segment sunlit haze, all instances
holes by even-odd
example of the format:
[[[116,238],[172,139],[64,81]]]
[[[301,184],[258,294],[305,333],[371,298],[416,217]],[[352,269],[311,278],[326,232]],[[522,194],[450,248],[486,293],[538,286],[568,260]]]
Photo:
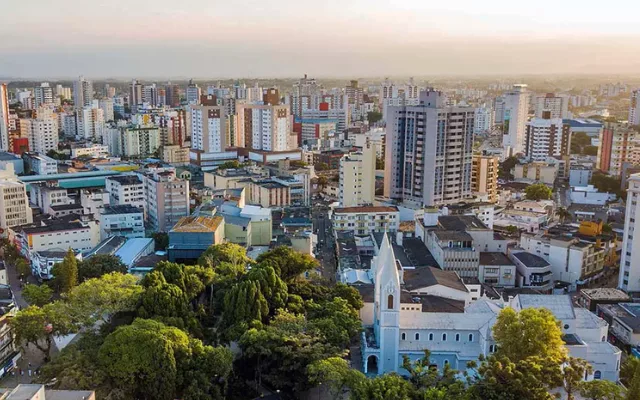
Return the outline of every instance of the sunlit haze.
[[[107,1],[57,0],[7,1],[0,16],[0,77],[67,77],[83,74],[93,77],[160,77],[164,76],[187,77],[274,77],[297,76],[304,72],[318,76],[355,76],[448,74],[631,73],[640,71],[640,3],[632,0],[606,2],[541,0],[536,2],[463,0],[454,2],[366,0],[242,0],[230,1],[208,0],[113,0]]]

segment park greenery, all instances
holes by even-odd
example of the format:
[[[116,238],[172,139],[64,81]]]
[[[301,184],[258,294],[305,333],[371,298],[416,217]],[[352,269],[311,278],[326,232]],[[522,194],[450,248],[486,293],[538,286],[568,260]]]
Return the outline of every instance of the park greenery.
[[[582,382],[582,377],[592,369],[582,360],[568,357],[559,323],[549,311],[541,309],[514,310],[506,307],[499,315],[493,329],[497,351],[460,371],[448,367],[434,370],[428,349],[420,359],[404,359],[405,378],[395,373],[372,377],[366,376],[350,365],[350,348],[356,345],[361,329],[359,311],[364,304],[358,290],[345,285],[328,283],[314,273],[318,263],[313,258],[284,247],[275,248],[254,259],[248,257],[244,248],[234,244],[212,245],[193,266],[163,261],[142,279],[126,273],[114,259],[99,258],[77,261],[71,251],[57,267],[56,287],[29,285],[25,286],[25,297],[32,305],[20,311],[11,321],[18,342],[41,352],[48,363],[42,367],[38,380],[58,389],[94,389],[101,399],[248,399],[278,391],[285,398],[295,398],[322,384],[334,399],[471,400],[552,400],[550,390],[562,388],[571,396],[581,395],[587,398],[620,400],[624,394],[614,385]],[[640,390],[640,363],[625,366],[622,374],[631,392]],[[78,338],[57,354],[52,352],[54,338],[78,332]]]
[[[551,199],[553,193],[551,189],[546,184],[538,183],[540,184],[535,184],[527,186],[525,190],[525,195],[528,200],[538,201],[539,200],[547,200]]]

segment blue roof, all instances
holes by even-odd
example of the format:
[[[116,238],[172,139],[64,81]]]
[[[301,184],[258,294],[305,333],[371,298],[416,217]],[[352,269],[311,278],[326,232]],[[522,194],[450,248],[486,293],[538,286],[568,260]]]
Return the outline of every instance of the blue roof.
[[[131,267],[134,263],[150,245],[153,249],[153,238],[133,238],[128,240],[125,244],[116,251],[115,255],[120,257],[122,261],[127,267]]]
[[[23,176],[19,177],[19,180],[25,183],[30,183],[35,182],[56,180],[79,179],[98,177],[105,177],[119,175],[123,172],[108,170],[110,171],[103,171],[97,170],[95,171],[82,172],[68,173],[62,173],[46,175],[33,175]]]
[[[580,127],[585,128],[590,127],[595,128],[599,128],[603,126],[602,122],[592,119],[565,119],[564,118],[563,123],[567,124],[571,127],[578,128]]]

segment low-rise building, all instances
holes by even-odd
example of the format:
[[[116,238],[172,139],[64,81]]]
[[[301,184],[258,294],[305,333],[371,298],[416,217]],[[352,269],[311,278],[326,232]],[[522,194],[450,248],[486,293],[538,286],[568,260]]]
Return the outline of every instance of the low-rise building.
[[[609,193],[602,193],[597,190],[593,185],[589,185],[585,187],[571,187],[570,198],[571,203],[597,205],[601,206],[605,205],[608,201],[612,201],[616,199],[616,195]]]
[[[593,312],[596,312],[597,307],[602,304],[615,304],[629,302],[631,299],[629,295],[620,289],[612,288],[585,288],[580,290],[578,299],[578,303],[583,307]]]
[[[26,193],[26,185],[18,179],[14,172],[12,164],[7,164],[4,169],[0,170],[0,237],[4,237],[8,229],[12,227],[31,223],[33,219],[32,213]]]
[[[143,210],[130,204],[123,205],[104,206],[101,212],[100,224],[101,234],[101,241],[112,236],[121,236],[129,238],[144,238],[145,234],[144,219],[144,215]]]
[[[603,319],[609,324],[608,341],[613,344],[637,357],[640,353],[639,349],[640,347],[640,305],[636,303],[625,302],[621,302],[616,304],[598,304],[596,308],[596,314]]]
[[[50,390],[45,388],[45,385],[35,384],[19,384],[14,388],[10,389],[1,396],[0,399],[5,400],[96,400],[95,392],[90,390]]]
[[[520,245],[523,249],[542,258],[551,264],[554,281],[569,283],[571,290],[576,290],[577,285],[586,283],[592,278],[604,270],[605,250],[594,244],[583,242],[574,237],[562,235],[544,234],[533,235],[524,232],[521,236]]]
[[[109,205],[131,205],[141,209],[146,213],[148,208],[145,190],[145,185],[141,178],[137,175],[122,175],[118,176],[110,176],[105,179],[105,189],[109,195]]]
[[[524,251],[510,251],[509,256],[510,260],[515,264],[518,275],[517,280],[517,286],[519,287],[536,289],[542,291],[550,291],[554,285],[552,268],[549,262],[537,255]]]
[[[21,357],[20,347],[15,340],[15,336],[12,325],[9,323],[16,314],[18,310],[18,306],[11,288],[8,284],[0,284],[0,377],[6,376],[11,369],[15,368]]]
[[[66,249],[70,248],[74,250],[83,251],[90,250],[98,244],[100,235],[98,225],[95,220],[81,219],[70,220],[55,219],[42,221],[41,223],[18,226],[9,229],[13,232],[14,241],[23,255],[30,259],[33,252],[40,251]]]
[[[588,186],[591,180],[593,168],[586,166],[577,164],[579,165],[571,165],[569,172],[569,185],[572,187],[583,187]]]
[[[39,175],[52,175],[58,173],[57,161],[52,158],[42,154],[36,153],[23,153],[22,157],[25,165],[25,170],[34,174]]]
[[[369,206],[365,207],[356,207],[336,208],[333,212],[332,223],[334,231],[352,231],[357,235],[368,235],[373,232],[397,232],[399,228],[400,218],[400,214],[398,208],[394,206]]]
[[[162,160],[167,163],[174,165],[188,165],[190,161],[189,156],[190,151],[189,148],[184,147],[177,145],[167,145],[162,147]]]
[[[53,278],[52,270],[55,264],[62,262],[67,254],[67,250],[61,248],[52,250],[36,251],[32,252],[30,261],[32,274],[33,276],[43,280],[49,280]],[[77,252],[75,259],[82,260],[82,252]]]
[[[499,229],[503,231],[508,230],[509,226],[514,226],[519,230],[525,232],[536,233],[547,224],[549,218],[547,214],[530,211],[511,209],[504,209],[495,217],[494,224],[494,228]]]
[[[82,144],[73,144],[71,147],[71,158],[85,157],[100,158],[109,157],[109,149],[107,145],[103,145],[94,143],[84,143]]]
[[[481,283],[497,287],[514,287],[516,282],[516,269],[515,265],[504,253],[498,252],[480,252],[479,261],[479,269],[478,278]]]
[[[553,185],[554,182],[558,174],[558,166],[541,162],[531,162],[533,163],[521,164],[517,164],[512,171],[515,181],[531,183],[538,182]]]
[[[223,217],[217,216],[208,217],[202,216],[196,217],[183,217],[178,222],[169,232],[169,238],[168,255],[169,261],[176,262],[183,260],[197,260],[211,245],[223,243],[224,239],[225,225]]]

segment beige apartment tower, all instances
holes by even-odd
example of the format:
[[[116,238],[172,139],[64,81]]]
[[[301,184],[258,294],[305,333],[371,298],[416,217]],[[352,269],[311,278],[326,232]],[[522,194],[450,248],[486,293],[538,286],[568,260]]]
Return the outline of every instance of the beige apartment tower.
[[[345,156],[340,160],[339,187],[339,195],[340,207],[354,207],[368,205],[372,205],[374,201],[375,191],[375,175],[376,153],[376,145],[367,141],[361,151],[351,153]]]
[[[489,202],[493,203],[498,201],[498,179],[499,157],[493,156],[474,155],[473,159],[472,180],[472,189],[475,195],[480,196],[487,196]]]

